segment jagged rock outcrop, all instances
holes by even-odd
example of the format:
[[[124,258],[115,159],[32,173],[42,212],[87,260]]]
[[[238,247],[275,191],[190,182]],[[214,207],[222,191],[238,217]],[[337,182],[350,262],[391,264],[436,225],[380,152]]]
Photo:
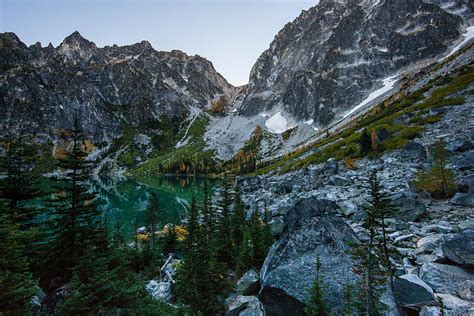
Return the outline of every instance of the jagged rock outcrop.
[[[352,261],[349,255],[345,252],[348,248],[348,244],[357,242],[357,237],[353,231],[342,219],[328,214],[324,206],[316,200],[310,199],[296,205],[288,211],[287,222],[287,228],[283,234],[270,250],[261,271],[261,279],[262,287],[259,296],[265,307],[266,312],[272,315],[303,315],[304,302],[306,301],[308,291],[312,284],[316,270],[316,258],[320,258],[323,271],[328,271],[323,273],[324,282],[326,286],[325,291],[329,306],[338,306],[342,299],[342,286],[355,280],[355,276],[351,273]]]
[[[203,109],[210,105],[213,100],[232,91],[233,87],[215,70],[211,62],[199,56],[189,56],[179,51],[164,52],[156,51],[147,41],[120,47],[115,45],[99,48],[92,42],[82,37],[77,31],[69,36],[56,48],[50,46],[43,48],[38,44],[28,47],[13,33],[0,33],[0,118],[3,126],[11,128],[18,127],[28,128],[29,132],[45,133],[51,136],[59,130],[69,127],[71,123],[72,113],[78,110],[81,116],[81,124],[92,139],[105,140],[121,134],[125,125],[144,126],[153,133],[160,133],[157,122],[163,116],[175,118],[177,126],[188,113],[190,106]]]
[[[275,37],[269,48],[258,59],[251,72],[247,91],[242,107],[241,113],[251,115],[275,108],[280,108],[297,119],[302,120],[313,119],[317,126],[324,126],[366,98],[370,92],[377,89],[380,80],[398,73],[404,68],[424,59],[431,58],[443,53],[458,40],[466,25],[465,21],[472,17],[473,5],[468,1],[454,1],[447,4],[443,1],[401,0],[364,0],[348,1],[321,0],[319,4],[306,11],[292,22],[287,24]]]

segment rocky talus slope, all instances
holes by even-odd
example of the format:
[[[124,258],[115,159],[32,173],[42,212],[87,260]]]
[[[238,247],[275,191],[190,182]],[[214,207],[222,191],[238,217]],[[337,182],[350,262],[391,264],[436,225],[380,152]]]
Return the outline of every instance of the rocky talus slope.
[[[354,261],[345,253],[350,241],[367,241],[367,233],[361,224],[366,214],[363,208],[368,199],[367,180],[372,170],[377,170],[382,186],[390,195],[397,212],[395,217],[390,220],[389,237],[403,256],[397,262],[395,293],[386,292],[381,299],[389,308],[386,315],[397,315],[395,299],[407,313],[423,315],[474,315],[474,93],[473,68],[474,45],[454,58],[419,75],[417,81],[407,89],[415,92],[422,88],[422,98],[412,106],[420,110],[396,112],[388,123],[413,128],[416,115],[421,114],[426,121],[422,131],[397,149],[385,151],[376,158],[361,158],[351,165],[332,159],[281,174],[281,167],[260,176],[238,178],[249,213],[267,208],[272,212],[272,228],[278,239],[270,251],[260,273],[260,289],[248,295],[234,297],[232,309],[241,302],[250,302],[246,310],[251,315],[262,315],[261,307],[270,315],[303,315],[304,304],[315,273],[315,263],[317,256],[321,258],[329,305],[336,311],[341,306],[342,286],[355,278],[351,270]],[[448,168],[455,173],[456,192],[448,199],[434,199],[427,192],[416,189],[413,182],[419,170],[427,170],[433,165],[432,145],[439,140],[444,140],[449,156]],[[446,91],[444,97],[428,107],[420,106],[442,91]],[[444,100],[459,97],[464,98],[455,105],[443,105]],[[309,154],[304,154],[289,164],[294,166]],[[393,138],[393,134],[385,137]]]

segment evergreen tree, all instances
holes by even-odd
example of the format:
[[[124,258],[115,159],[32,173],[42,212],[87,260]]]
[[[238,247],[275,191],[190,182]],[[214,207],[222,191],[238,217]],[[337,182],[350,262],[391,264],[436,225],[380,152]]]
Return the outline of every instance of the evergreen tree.
[[[388,225],[387,220],[395,216],[396,211],[392,206],[392,204],[387,192],[383,191],[379,180],[377,176],[377,172],[374,170],[371,174],[369,180],[369,187],[370,199],[369,204],[366,210],[374,216],[376,220],[377,230],[378,235],[377,239],[380,244],[380,248],[382,252],[381,260],[382,264],[389,275],[390,286],[393,291],[393,278],[395,270],[392,264],[392,258],[399,254],[391,244],[387,231]]]
[[[343,294],[343,302],[342,311],[343,315],[348,316],[353,316],[358,315],[357,313],[358,307],[355,300],[354,293],[354,286],[350,283],[344,285]]]
[[[66,153],[65,157],[58,159],[59,166],[63,172],[63,177],[57,180],[56,186],[57,190],[51,202],[51,206],[55,209],[52,215],[51,225],[53,230],[52,251],[49,255],[55,262],[51,265],[56,269],[55,274],[61,281],[59,283],[66,283],[72,278],[72,269],[84,253],[89,243],[95,239],[98,231],[96,220],[99,214],[95,200],[95,194],[88,191],[87,182],[90,178],[90,174],[91,162],[86,160],[87,153],[85,151],[83,143],[83,135],[81,131],[77,113],[73,120],[73,130],[71,131],[72,145],[72,149]]]
[[[163,255],[167,255],[175,250],[178,236],[177,235],[176,229],[175,225],[171,224],[170,223],[167,227],[166,232],[163,238]]]
[[[433,145],[432,152],[434,163],[431,169],[427,171],[425,170],[421,170],[417,173],[417,177],[414,183],[417,188],[421,190],[425,190],[435,197],[442,197],[447,198],[451,196],[455,190],[454,173],[447,166],[449,156],[447,151],[445,148],[446,144],[442,139]]]
[[[386,225],[385,221],[391,214],[392,210],[389,206],[386,198],[382,192],[375,173],[372,174],[369,180],[371,198],[368,205],[365,209],[367,215],[363,222],[363,227],[368,231],[368,241],[360,244],[354,245],[350,251],[350,253],[356,262],[352,270],[361,277],[358,286],[359,295],[357,299],[359,312],[369,316],[382,315],[386,308],[385,304],[380,302],[380,298],[391,269],[390,258],[386,259],[388,254],[388,246],[385,233]]]
[[[140,249],[140,242],[138,234],[138,226],[139,228],[138,221],[138,217],[135,217],[134,224],[134,239],[132,252],[131,263],[133,268],[136,273],[139,273],[143,268],[143,267]]]
[[[127,254],[123,249],[110,247],[107,235],[107,226],[105,223],[101,225],[94,243],[88,244],[86,250],[80,260],[79,264],[75,266],[74,273],[71,284],[72,292],[60,306],[60,314],[69,315],[96,314],[108,315],[129,314],[137,310],[145,303],[147,296],[143,285],[137,278],[127,265]]]
[[[370,136],[368,131],[365,127],[359,139],[359,143],[360,149],[361,154],[364,155],[368,154],[372,149],[372,145],[371,136]]]
[[[227,291],[227,286],[225,270],[225,266],[217,261],[216,240],[212,235],[207,235],[209,227],[205,220],[207,211],[203,210],[201,217],[193,197],[188,215],[187,233],[183,248],[184,259],[177,272],[176,277],[176,290],[179,301],[190,306],[191,311],[195,314],[199,312],[213,315],[223,313],[223,307],[220,297]]]
[[[41,261],[43,261],[46,230],[42,226],[37,217],[41,210],[34,201],[42,197],[45,194],[39,188],[38,180],[41,176],[36,169],[38,152],[38,148],[33,142],[31,136],[22,133],[16,137],[10,134],[3,142],[5,156],[0,157],[0,165],[1,171],[4,176],[0,180],[0,198],[7,202],[7,207],[5,213],[11,222],[18,230],[18,235],[22,239],[17,241],[22,243],[23,255],[29,259],[30,268],[36,278],[42,275]]]
[[[6,177],[0,179],[0,197],[7,201],[9,205],[9,213],[14,224],[18,224],[20,229],[24,230],[34,226],[32,221],[39,212],[39,209],[35,207],[28,207],[25,203],[41,196],[42,194],[37,188],[37,182],[38,176],[34,172],[36,153],[35,146],[28,143],[29,138],[22,134],[15,139],[11,134],[5,141],[5,147],[6,154],[1,160],[0,164]]]
[[[238,248],[238,255],[236,261],[236,265],[237,275],[241,275],[247,271],[247,270],[253,266],[254,259],[253,254],[254,254],[254,250],[251,231],[249,228],[243,228],[243,235],[242,239]]]
[[[206,240],[206,244],[211,245],[210,241],[213,236],[215,232],[216,219],[214,207],[213,208],[212,204],[209,187],[207,178],[205,179],[203,185],[203,193],[202,208],[201,206],[202,212],[202,219],[203,229],[202,233],[203,233]]]
[[[231,217],[231,221],[232,247],[232,253],[234,264],[236,267],[238,259],[240,255],[240,247],[242,244],[244,237],[244,230],[246,226],[246,219],[244,207],[238,187],[236,190],[234,201],[234,209]]]
[[[146,210],[146,225],[148,229],[148,231],[150,235],[150,241],[152,250],[154,250],[156,246],[156,231],[159,219],[159,202],[157,194],[155,192],[151,192],[150,197],[149,204]]]
[[[231,204],[230,191],[229,183],[227,177],[225,176],[223,181],[223,185],[221,190],[219,204],[220,214],[218,234],[218,248],[219,246],[218,256],[219,262],[225,263],[226,267],[231,267],[233,262],[232,257],[231,251],[232,247],[232,238],[231,217],[230,208]]]
[[[308,315],[315,316],[323,316],[327,315],[328,307],[324,300],[324,291],[325,287],[323,279],[321,272],[321,265],[320,258],[318,255],[316,262],[316,275],[311,288],[307,304],[305,311]]]
[[[20,234],[18,230],[18,225],[13,224],[10,217],[7,214],[7,206],[2,202],[0,202],[0,296],[0,314],[11,315],[24,315],[28,314],[30,308],[29,303],[36,291],[36,283],[33,279],[31,272],[29,270],[27,258],[23,256],[23,246],[20,242],[21,238]]]
[[[176,290],[179,301],[188,305],[193,313],[196,314],[199,310],[202,298],[202,294],[199,290],[202,285],[203,280],[202,279],[200,263],[200,255],[199,250],[200,246],[198,243],[201,233],[199,225],[199,214],[194,196],[193,196],[188,212],[186,228],[186,237],[183,243],[183,247],[182,251],[184,256],[184,260],[177,269],[176,278]]]

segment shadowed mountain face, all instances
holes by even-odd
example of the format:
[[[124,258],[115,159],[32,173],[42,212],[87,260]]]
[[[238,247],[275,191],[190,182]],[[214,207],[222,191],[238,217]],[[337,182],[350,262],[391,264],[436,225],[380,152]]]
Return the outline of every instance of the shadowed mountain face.
[[[146,41],[127,46],[109,46],[99,48],[76,32],[68,36],[56,49],[51,45],[42,48],[39,43],[28,47],[13,33],[0,33],[0,118],[6,127],[13,128],[20,126],[33,128],[36,132],[52,135],[54,130],[69,127],[73,111],[79,110],[83,126],[94,139],[103,140],[121,134],[124,124],[137,125],[154,125],[160,117],[174,118],[179,121],[188,113],[190,107],[204,108],[217,98],[230,92],[233,88],[214,68],[211,62],[199,56],[189,56],[180,51],[164,52],[157,51]]]
[[[214,69],[212,63],[199,56],[189,56],[179,51],[164,52],[156,51],[147,41],[120,47],[115,45],[99,48],[76,32],[68,36],[56,49],[51,44],[44,48],[38,43],[28,47],[13,33],[0,33],[0,119],[9,130],[21,127],[55,138],[57,132],[69,127],[73,111],[80,111],[82,126],[93,140],[100,141],[113,139],[122,134],[128,126],[137,126],[158,135],[166,128],[177,128],[193,109],[204,109],[221,96],[226,96],[230,104],[222,114],[231,109],[238,109],[243,118],[267,111],[281,111],[299,121],[313,120],[316,127],[322,127],[336,119],[362,101],[373,91],[379,88],[382,80],[418,63],[439,56],[459,41],[464,30],[474,19],[473,1],[461,0],[446,2],[435,0],[322,0],[319,4],[303,13],[279,32],[267,51],[260,56],[251,72],[248,86],[237,91]],[[157,127],[164,117],[167,121],[166,126]]]
[[[301,120],[313,119],[317,125],[324,126],[366,98],[369,93],[377,88],[377,82],[392,75],[415,63],[444,53],[458,40],[473,12],[473,4],[469,1],[453,1],[448,4],[442,1],[400,0],[322,0],[318,5],[304,12],[292,22],[287,24],[275,37],[268,50],[259,57],[250,74],[250,80],[243,104],[241,114],[250,115],[278,108]]]

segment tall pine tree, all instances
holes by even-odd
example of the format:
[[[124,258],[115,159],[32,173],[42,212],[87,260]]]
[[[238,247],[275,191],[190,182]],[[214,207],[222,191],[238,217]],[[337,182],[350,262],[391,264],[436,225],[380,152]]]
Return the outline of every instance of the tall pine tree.
[[[306,315],[315,316],[323,316],[327,315],[328,307],[325,301],[324,293],[325,287],[324,281],[322,276],[321,265],[320,257],[318,255],[316,262],[316,273],[309,295],[307,303],[307,307],[305,309]]]
[[[8,209],[2,200],[0,203],[0,294],[0,314],[11,315],[25,315],[29,314],[31,308],[29,304],[33,296],[36,292],[36,284],[29,269],[27,258],[23,254],[23,246],[20,242],[21,238],[18,226],[12,222],[10,217],[7,212]]]
[[[50,204],[53,208],[53,213],[51,217],[51,224],[53,232],[52,241],[52,251],[49,255],[54,261],[55,274],[58,279],[59,285],[69,282],[72,276],[72,270],[83,254],[88,245],[97,237],[98,229],[96,221],[99,213],[94,193],[89,192],[86,181],[90,180],[91,162],[86,159],[87,154],[85,150],[84,139],[77,113],[73,120],[73,128],[71,132],[71,150],[67,151],[63,158],[58,158],[58,164],[61,169],[63,177],[57,179],[56,190]]]

